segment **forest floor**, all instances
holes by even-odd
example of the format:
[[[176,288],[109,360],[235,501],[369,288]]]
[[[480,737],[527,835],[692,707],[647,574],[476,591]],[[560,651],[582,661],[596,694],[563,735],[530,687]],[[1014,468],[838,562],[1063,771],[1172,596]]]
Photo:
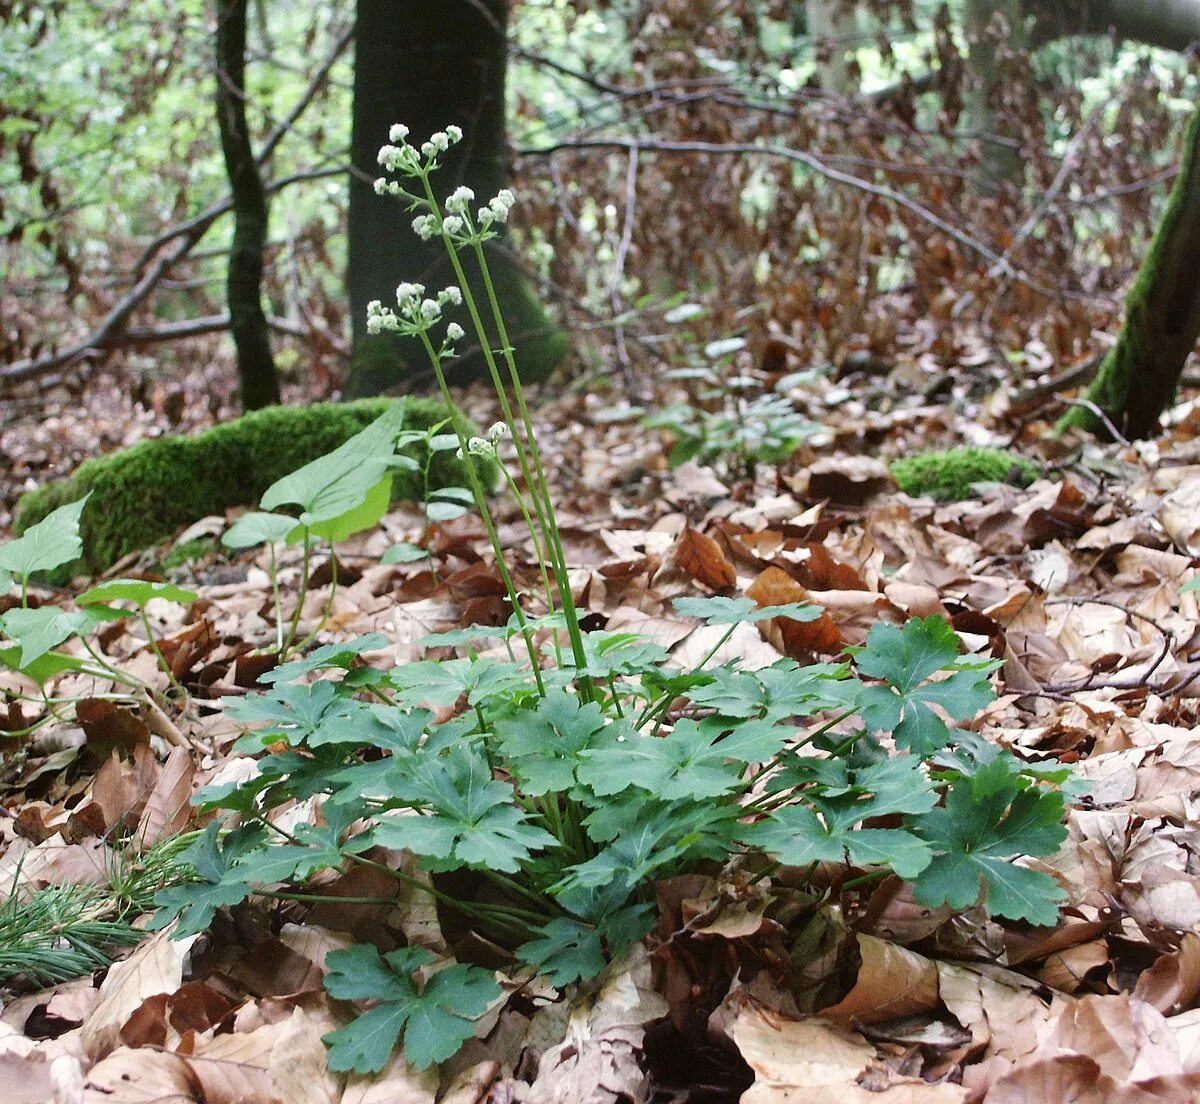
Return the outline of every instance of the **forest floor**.
[[[827,659],[864,640],[873,623],[942,614],[971,651],[1001,660],[995,701],[971,727],[1030,763],[1067,763],[1091,788],[1068,813],[1069,840],[1038,868],[1052,873],[1070,897],[1054,928],[999,921],[983,910],[923,909],[894,877],[854,908],[835,877],[806,918],[820,917],[820,947],[802,957],[791,930],[769,913],[769,896],[734,901],[713,878],[678,879],[660,886],[660,932],[688,931],[685,954],[653,944],[571,1014],[561,1000],[532,1015],[509,1009],[439,1072],[443,1101],[743,1100],[747,1104],[838,1102],[1186,1101],[1200,1097],[1200,741],[1200,609],[1188,583],[1200,559],[1200,405],[1183,403],[1160,441],[1136,446],[1051,440],[1048,407],[1017,413],[993,387],[1002,369],[968,350],[945,380],[917,357],[883,372],[798,384],[789,394],[799,411],[827,428],[784,464],[747,472],[691,462],[670,470],[661,434],[641,427],[620,395],[543,393],[535,408],[578,604],[590,627],[644,634],[684,663],[700,661],[711,638],[670,605],[680,595],[765,593],[771,602],[815,601],[827,615],[802,636],[744,626],[722,651],[755,669],[783,657]],[[331,1075],[320,1036],[339,1022],[321,987],[323,956],[352,933],[407,924],[398,905],[242,908],[198,943],[149,935],[112,966],[42,989],[2,961],[12,990],[0,1016],[0,1092],[7,1104],[30,1101],[358,1104],[434,1101],[439,1073],[416,1073],[397,1060],[375,1079]],[[116,686],[64,675],[54,693],[80,701],[74,722],[47,724],[16,744],[0,766],[0,879],[11,906],[41,887],[110,883],[122,830],[147,848],[195,824],[187,799],[198,786],[240,770],[219,699],[250,687],[274,638],[270,581],[263,554],[209,554],[169,575],[200,592],[199,603],[153,609],[157,643],[189,697],[171,715],[119,699]],[[431,529],[428,560],[383,566],[384,548],[426,536],[419,505],[392,510],[378,531],[340,546],[341,582],[318,642],[381,631],[390,641],[382,666],[422,659],[426,634],[507,617],[480,521],[470,514]],[[94,453],[209,420],[204,380],[182,381],[135,406],[126,385],[101,381],[11,407],[2,438],[7,467],[0,503],[6,521],[19,490]],[[988,485],[963,502],[939,503],[900,494],[883,461],[936,445],[1008,443],[1045,468],[1030,488]],[[108,660],[165,692],[169,689],[136,619],[109,626],[100,639]],[[528,573],[534,554],[519,516],[502,495],[497,506],[512,567]],[[311,591],[301,619],[315,625],[329,600],[328,577]],[[472,391],[464,404],[479,425],[493,421],[488,398]],[[37,720],[35,708],[9,699],[8,729]],[[797,1013],[794,990],[821,991],[815,1014]],[[225,518],[198,524],[179,540],[220,533]],[[286,604],[299,572],[290,558],[280,568]],[[135,557],[112,571],[127,578],[153,565]],[[27,690],[8,673],[0,687]]]

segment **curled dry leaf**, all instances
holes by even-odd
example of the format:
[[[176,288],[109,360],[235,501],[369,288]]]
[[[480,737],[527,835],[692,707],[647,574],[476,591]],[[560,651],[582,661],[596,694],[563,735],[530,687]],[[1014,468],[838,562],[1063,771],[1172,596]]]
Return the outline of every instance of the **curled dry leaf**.
[[[199,936],[175,940],[170,938],[174,924],[156,934],[143,943],[127,959],[112,965],[100,989],[100,1002],[81,1030],[82,1042],[89,1056],[98,1059],[111,1052],[118,1042],[122,1029],[144,1001],[156,995],[173,993],[181,985],[190,949]]]

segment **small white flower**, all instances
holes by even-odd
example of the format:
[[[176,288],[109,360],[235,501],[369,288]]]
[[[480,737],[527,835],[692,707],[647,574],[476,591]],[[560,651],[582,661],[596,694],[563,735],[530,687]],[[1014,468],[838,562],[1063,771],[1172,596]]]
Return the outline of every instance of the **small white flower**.
[[[492,444],[488,441],[479,437],[471,437],[468,442],[468,450],[471,455],[482,456],[495,456],[495,450]]]
[[[394,124],[389,131],[389,140],[393,143],[402,143],[407,137],[410,132],[408,127],[402,124]]]
[[[510,435],[510,430],[507,424],[502,421],[497,421],[490,426],[487,432],[488,439],[494,444],[501,439],[506,438]]]
[[[400,151],[397,147],[390,145],[384,145],[378,150],[377,161],[379,165],[389,168],[395,157],[399,155]]]
[[[459,215],[449,215],[443,221],[443,233],[450,236],[456,236],[463,232],[465,225],[464,221]]]
[[[468,205],[474,198],[474,193],[469,187],[460,186],[446,199],[445,206],[448,211],[458,215],[465,215]]]
[[[452,304],[456,306],[461,305],[463,301],[463,297],[461,289],[455,285],[450,285],[443,289],[438,296],[439,302]]]
[[[460,127],[452,124],[446,127],[445,133],[452,144],[456,144],[461,141],[463,137],[463,133]]]
[[[424,214],[418,216],[413,220],[412,229],[422,240],[427,241],[432,239],[437,232],[437,221],[432,215]]]
[[[430,141],[425,141],[421,147],[421,153],[427,160],[432,159],[438,151],[436,146]]]
[[[420,298],[424,294],[425,288],[423,284],[404,282],[397,286],[396,291],[396,298],[399,305],[403,307],[407,304]]]
[[[434,146],[438,153],[443,153],[449,149],[450,141],[449,136],[444,131],[437,131],[432,134],[430,138],[430,144]]]
[[[426,299],[421,302],[419,310],[421,318],[430,323],[437,321],[441,316],[442,311],[440,305],[435,301],[431,299]]]
[[[465,336],[465,332],[460,324],[452,322],[447,325],[446,332],[447,339],[452,342],[460,341]]]

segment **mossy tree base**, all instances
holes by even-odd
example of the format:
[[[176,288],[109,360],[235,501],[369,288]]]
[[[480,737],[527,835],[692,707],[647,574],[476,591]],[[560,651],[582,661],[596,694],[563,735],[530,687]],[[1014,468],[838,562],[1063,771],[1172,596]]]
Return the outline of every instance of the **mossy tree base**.
[[[1185,135],[1181,169],[1147,255],[1127,299],[1125,319],[1117,344],[1109,351],[1085,397],[1127,439],[1153,437],[1159,430],[1160,418],[1174,398],[1178,383],[1200,333],[1200,107],[1196,108]],[[1073,407],[1056,425],[1058,434],[1075,427],[1106,436],[1110,431],[1093,408],[1082,405]]]
[[[58,507],[92,493],[80,522],[85,554],[80,570],[93,573],[106,569],[127,553],[147,548],[172,535],[179,528],[232,507],[256,504],[265,490],[278,479],[339,446],[382,414],[396,400],[378,399],[353,403],[265,408],[191,437],[167,437],[146,441],[120,453],[86,461],[69,477],[24,495],[18,505],[14,528],[19,534]],[[452,450],[435,452],[430,467],[430,489],[466,484],[465,470]],[[449,415],[443,403],[426,399],[406,398],[405,427],[424,430],[446,420]],[[395,498],[420,499],[424,489],[421,472],[397,470],[392,490]],[[409,455],[424,465],[424,450],[409,450]]]

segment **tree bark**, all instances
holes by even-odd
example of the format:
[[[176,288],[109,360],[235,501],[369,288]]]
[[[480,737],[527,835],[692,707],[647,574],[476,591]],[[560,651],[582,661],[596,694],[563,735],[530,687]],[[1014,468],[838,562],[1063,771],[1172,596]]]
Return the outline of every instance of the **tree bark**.
[[[857,29],[857,21],[853,3],[848,3],[844,0],[805,0],[806,31],[817,58],[817,71],[822,89],[839,94],[851,92],[847,52],[853,45],[853,37]]]
[[[473,189],[479,203],[486,202],[504,186],[508,165],[505,89],[509,0],[358,0],[352,143],[353,172],[350,189],[348,286],[355,350],[347,394],[371,394],[390,387],[428,384],[431,371],[417,343],[366,336],[366,308],[371,299],[391,303],[398,282],[417,282],[437,290],[455,280],[440,241],[424,242],[411,231],[412,217],[394,197],[376,196],[371,183],[380,173],[376,157],[392,123],[407,124],[417,146],[433,132],[455,123],[464,130],[464,142],[451,148],[433,182],[441,198],[463,183]],[[543,378],[560,362],[566,347],[565,336],[552,325],[512,256],[502,248],[489,249],[489,263],[523,378]],[[465,355],[449,372],[460,381],[481,373],[482,357]],[[454,318],[474,337],[466,316]]]
[[[1019,144],[1020,135],[1016,125],[1020,112],[1007,103],[1007,94],[1013,90],[1006,79],[1004,57],[1022,53],[1026,48],[1025,14],[1022,0],[966,0],[965,23],[973,85],[967,97],[967,113],[970,129],[979,136],[981,147],[980,166],[986,187],[993,188],[1005,181],[1019,182],[1024,164]]]
[[[1056,39],[1077,35],[1112,34],[1118,38],[1174,50],[1184,51],[1200,43],[1200,0],[1089,0],[1085,4],[1074,0],[1027,0],[1027,7],[1034,20],[1031,45],[1037,46]]]
[[[1086,396],[1126,438],[1146,438],[1158,432],[1160,416],[1172,400],[1183,371],[1200,335],[1200,105],[1186,129],[1180,173],[1175,182],[1167,207],[1126,303],[1125,319],[1118,341],[1105,358]],[[1058,431],[1074,426],[1095,432],[1105,432],[1103,421],[1087,406],[1077,406],[1059,421]]]
[[[237,357],[242,409],[250,410],[280,403],[279,385],[271,348],[268,325],[261,301],[263,254],[268,228],[268,210],[264,187],[251,146],[245,111],[245,49],[248,0],[218,0],[216,39],[217,110],[223,156],[230,183],[234,218],[234,230],[227,277],[227,297]]]

